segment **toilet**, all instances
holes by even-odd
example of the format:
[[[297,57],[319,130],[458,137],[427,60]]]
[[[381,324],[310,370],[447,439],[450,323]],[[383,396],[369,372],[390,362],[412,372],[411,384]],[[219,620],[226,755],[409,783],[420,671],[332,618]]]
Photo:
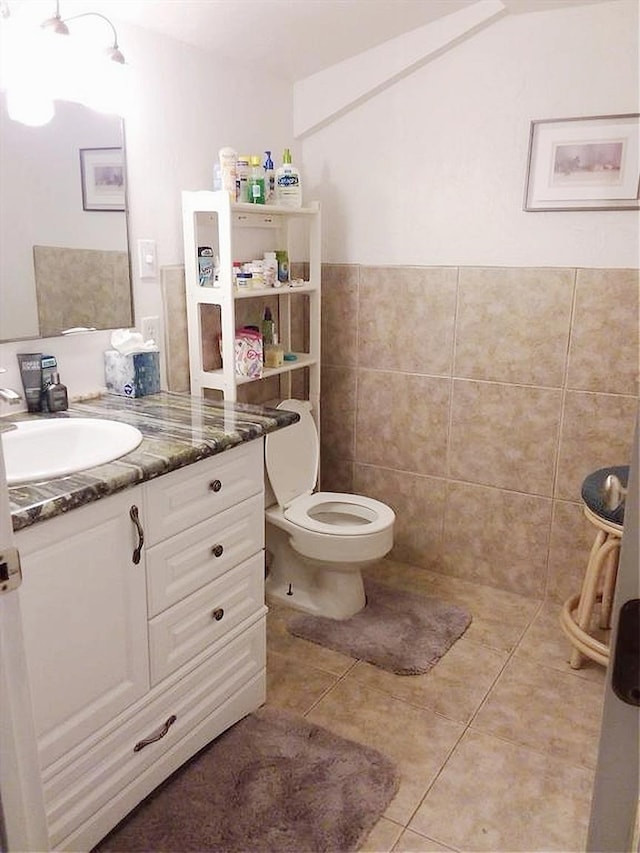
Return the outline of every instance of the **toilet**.
[[[265,513],[266,523],[267,575],[265,586],[267,601],[284,603],[295,609],[336,619],[348,618],[363,608],[366,602],[361,572],[362,567],[385,556],[392,548],[395,513],[384,503],[367,497],[334,492],[314,492],[319,468],[319,441],[309,402],[289,399],[280,403],[277,408],[297,412],[300,416],[299,422],[266,436],[265,444],[265,463],[268,485]]]

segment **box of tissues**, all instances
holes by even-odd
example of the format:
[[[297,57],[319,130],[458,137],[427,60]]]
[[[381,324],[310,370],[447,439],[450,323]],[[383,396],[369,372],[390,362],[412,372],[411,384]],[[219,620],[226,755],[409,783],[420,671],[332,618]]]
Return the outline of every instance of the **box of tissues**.
[[[160,392],[160,373],[159,354],[158,350],[124,354],[115,350],[108,350],[104,352],[105,382],[108,391],[118,395],[130,397],[139,397]]]

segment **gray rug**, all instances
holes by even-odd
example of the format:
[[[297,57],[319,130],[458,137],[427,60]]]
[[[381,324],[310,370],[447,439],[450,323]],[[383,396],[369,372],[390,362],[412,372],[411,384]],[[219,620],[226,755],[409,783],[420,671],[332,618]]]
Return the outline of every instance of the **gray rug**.
[[[96,853],[132,851],[211,851],[217,853],[330,853],[356,851],[382,814],[398,789],[399,777],[391,760],[376,750],[339,737],[295,714],[263,708],[245,718],[210,744],[151,794],[95,848]]]
[[[413,675],[426,673],[465,631],[471,622],[471,614],[463,608],[434,597],[428,597],[390,588],[366,579],[364,583],[367,603],[361,611],[349,619],[339,620],[305,614],[294,617],[288,623],[287,628],[292,634],[401,675]]]

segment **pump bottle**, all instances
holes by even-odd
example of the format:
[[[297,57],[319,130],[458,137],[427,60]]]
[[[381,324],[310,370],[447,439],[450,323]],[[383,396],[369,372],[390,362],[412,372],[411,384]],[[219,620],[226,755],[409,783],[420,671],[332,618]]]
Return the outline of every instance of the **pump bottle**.
[[[299,170],[291,164],[291,156],[290,151],[287,147],[283,153],[282,164],[276,171],[275,176],[276,202],[283,206],[294,208],[302,207],[302,192],[300,174]]]

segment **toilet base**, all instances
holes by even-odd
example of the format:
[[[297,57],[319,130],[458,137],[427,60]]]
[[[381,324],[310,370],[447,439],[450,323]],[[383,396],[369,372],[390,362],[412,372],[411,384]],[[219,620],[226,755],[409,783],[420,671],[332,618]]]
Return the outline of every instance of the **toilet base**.
[[[269,569],[265,584],[267,603],[280,603],[303,612],[335,619],[349,618],[362,609],[366,602],[361,572],[361,567],[369,562],[350,564],[344,567],[334,562],[328,563],[304,557],[290,548],[288,533],[270,524],[266,524],[266,548],[270,555]]]

